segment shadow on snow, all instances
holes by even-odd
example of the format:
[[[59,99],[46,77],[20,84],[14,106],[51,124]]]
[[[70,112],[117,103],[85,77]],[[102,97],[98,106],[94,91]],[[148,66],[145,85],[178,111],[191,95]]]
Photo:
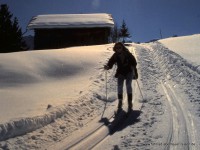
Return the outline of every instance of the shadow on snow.
[[[99,121],[102,122],[107,126],[109,130],[109,134],[111,135],[115,133],[116,132],[117,132],[121,131],[127,127],[136,123],[139,122],[139,117],[141,113],[141,111],[137,110],[132,110],[128,115],[123,109],[117,116],[116,115],[114,119],[111,123],[108,118],[103,118]]]

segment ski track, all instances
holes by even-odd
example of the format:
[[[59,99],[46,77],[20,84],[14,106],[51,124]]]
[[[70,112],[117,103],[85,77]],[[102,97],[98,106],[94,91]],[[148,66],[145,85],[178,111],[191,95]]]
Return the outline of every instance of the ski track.
[[[130,126],[129,127],[127,134],[128,135],[119,135],[121,139],[121,144],[119,145],[115,144],[115,148],[116,146],[122,149],[152,149],[151,147],[152,143],[155,143],[153,139],[159,139],[161,135],[155,135],[153,134],[155,131],[159,123],[162,119],[162,114],[163,116],[164,112],[165,105],[162,104],[163,99],[161,93],[159,93],[159,84],[156,80],[160,78],[159,70],[154,66],[152,59],[153,60],[149,50],[144,47],[145,46],[137,45],[133,45],[137,48],[135,48],[136,52],[135,53],[137,57],[139,73],[139,83],[144,96],[144,101],[141,97],[139,101],[144,104],[142,109],[142,113],[140,117],[140,121],[137,123]]]
[[[185,60],[178,55],[169,50],[158,43],[153,43],[150,48],[153,57],[155,65],[162,70],[162,74],[163,79],[161,79],[161,84],[163,88],[166,97],[169,104],[169,117],[168,137],[167,142],[163,141],[160,145],[164,145],[165,149],[197,149],[199,141],[197,139],[198,134],[197,130],[196,123],[194,123],[193,114],[189,111],[188,106],[188,102],[182,98],[179,90],[191,83],[191,76],[194,83],[195,82],[199,81],[199,74],[198,69],[190,64]],[[198,90],[197,84],[192,84],[194,85],[191,91],[193,91],[194,95],[199,95],[199,93],[194,93],[194,91],[199,91],[193,89],[197,88]],[[189,100],[191,101],[192,96]]]
[[[142,109],[142,113],[139,118],[138,122],[131,124],[120,132],[117,132],[108,138],[100,149],[134,149],[138,150],[157,149],[198,149],[200,142],[198,138],[200,123],[199,119],[200,113],[199,105],[200,103],[200,87],[198,83],[200,83],[200,67],[190,63],[177,54],[171,51],[158,42],[152,42],[154,43],[142,44],[133,44],[129,51],[134,52],[137,57],[139,78],[138,80],[145,99],[140,98],[139,101],[144,104]],[[93,77],[89,80],[93,80],[93,85],[99,87],[97,92],[91,89],[88,93],[84,93],[76,102],[63,108],[53,108],[56,109],[61,110],[61,115],[46,123],[34,128],[28,133],[20,133],[21,136],[11,135],[9,128],[15,130],[17,125],[13,124],[1,125],[0,135],[9,134],[4,138],[15,137],[0,142],[0,149],[41,149],[48,145],[61,140],[70,135],[74,131],[87,124],[102,112],[104,104],[104,89],[102,82],[105,82],[104,77],[104,71],[99,71],[101,72]],[[113,69],[108,75],[109,91],[115,93],[116,91],[116,81],[113,77],[115,70]],[[107,52],[106,50],[105,56],[111,55],[112,51],[109,47]],[[103,62],[99,62],[99,66],[103,66]],[[51,111],[55,113],[59,111]]]
[[[112,149],[137,149],[135,150],[152,149],[156,150],[165,149],[165,150],[172,149],[191,149],[193,150],[198,149],[200,143],[198,137],[199,129],[198,131],[199,117],[199,108],[200,92],[198,83],[200,83],[199,67],[191,64],[177,54],[171,51],[158,42],[153,43],[143,44],[132,44],[136,51],[135,53],[137,57],[139,73],[139,80],[144,97],[144,100],[140,99],[140,102],[144,103],[144,107],[143,107],[139,122],[129,126],[119,133],[115,133],[106,140],[110,142],[105,141],[98,149],[102,150],[107,148]]]

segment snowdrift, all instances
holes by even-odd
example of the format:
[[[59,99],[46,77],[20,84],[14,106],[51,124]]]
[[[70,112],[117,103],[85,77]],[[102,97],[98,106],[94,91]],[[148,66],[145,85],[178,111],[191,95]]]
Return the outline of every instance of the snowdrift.
[[[196,35],[185,36],[170,38],[159,40],[159,42],[163,44],[166,47],[174,52],[178,54],[191,63],[195,64],[196,65],[200,65],[200,34],[194,34]]]
[[[0,56],[0,66],[1,70],[0,75],[0,93],[1,97],[0,106],[0,139],[1,141],[6,139],[24,134],[28,132],[33,131],[55,121],[55,119],[60,118],[64,115],[70,114],[64,118],[72,118],[74,119],[83,114],[84,117],[85,112],[92,112],[98,105],[98,100],[93,107],[94,99],[100,100],[99,104],[104,101],[101,94],[101,87],[104,83],[103,69],[99,73],[99,68],[101,68],[106,61],[104,62],[109,55],[104,54],[112,54],[112,45],[105,45],[101,46],[90,46],[69,48],[65,49],[51,50],[33,51],[2,54]],[[46,108],[50,105],[50,109]]]

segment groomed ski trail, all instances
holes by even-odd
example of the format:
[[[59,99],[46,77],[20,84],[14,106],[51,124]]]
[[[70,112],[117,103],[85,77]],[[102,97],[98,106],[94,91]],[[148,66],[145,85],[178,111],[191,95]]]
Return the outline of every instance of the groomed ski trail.
[[[168,53],[165,52],[166,48],[162,47],[162,45],[158,43],[150,43],[146,44],[133,44],[131,49],[135,49],[138,60],[139,78],[139,82],[144,96],[144,100],[139,96],[136,98],[141,102],[139,103],[144,103],[144,107],[138,121],[133,123],[130,118],[123,123],[120,132],[116,132],[115,134],[110,136],[99,144],[98,147],[94,147],[98,150],[111,149],[139,149],[141,150],[145,149],[161,150],[159,149],[169,150],[173,149],[180,150],[185,149],[197,150],[199,145],[198,136],[198,132],[194,118],[194,114],[190,112],[189,108],[183,99],[181,94],[177,87],[181,87],[187,82],[186,78],[188,77],[187,69],[183,69],[173,62],[176,61],[180,63],[181,59],[176,55],[168,50]],[[140,93],[136,93],[137,96]]]

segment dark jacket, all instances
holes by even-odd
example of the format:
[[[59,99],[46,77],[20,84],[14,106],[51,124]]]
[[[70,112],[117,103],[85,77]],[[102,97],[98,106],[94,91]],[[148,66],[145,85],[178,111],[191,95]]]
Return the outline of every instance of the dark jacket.
[[[112,68],[115,63],[117,63],[117,70],[115,76],[116,77],[118,77],[120,74],[125,76],[126,75],[131,72],[134,71],[135,73],[135,69],[137,71],[136,67],[137,65],[136,59],[135,58],[128,50],[124,50],[123,52],[125,57],[124,57],[123,61],[121,57],[120,58],[120,53],[119,55],[116,51],[109,60],[107,65],[109,68],[110,69]]]

